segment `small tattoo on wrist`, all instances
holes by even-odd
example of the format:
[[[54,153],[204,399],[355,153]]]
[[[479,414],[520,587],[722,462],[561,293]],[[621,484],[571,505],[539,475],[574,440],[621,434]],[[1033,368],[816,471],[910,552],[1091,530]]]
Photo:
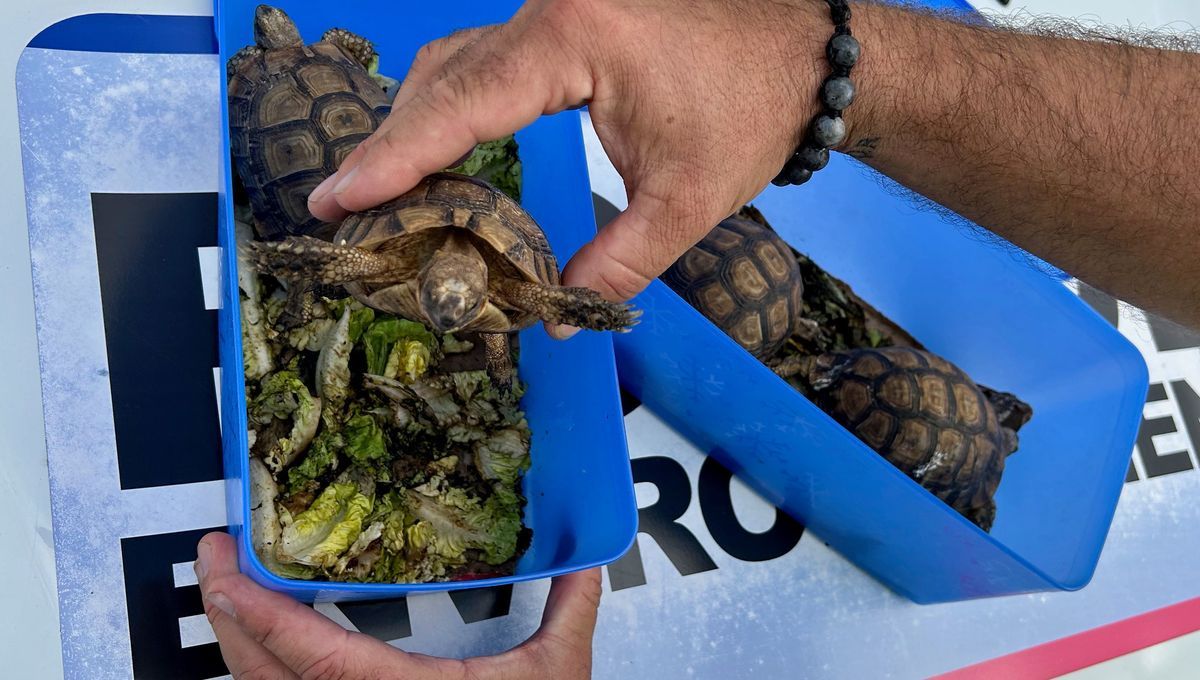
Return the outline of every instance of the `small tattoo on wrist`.
[[[881,140],[881,137],[868,137],[859,140],[848,150],[844,153],[860,160],[873,158]]]

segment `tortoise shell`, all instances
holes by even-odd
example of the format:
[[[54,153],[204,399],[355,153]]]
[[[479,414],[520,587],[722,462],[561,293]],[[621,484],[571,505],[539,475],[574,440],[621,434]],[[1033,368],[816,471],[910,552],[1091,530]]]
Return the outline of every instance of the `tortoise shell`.
[[[311,45],[264,50],[242,61],[230,75],[228,91],[231,150],[235,167],[248,195],[262,238],[270,240],[290,235],[308,235],[326,238],[336,229],[336,225],[324,223],[309,214],[307,198],[316,185],[335,172],[347,155],[376,129],[391,110],[386,94],[371,78],[363,66],[337,45],[323,41]]]
[[[803,286],[799,266],[789,247],[772,230],[761,224],[741,216],[734,216],[723,221],[670,267],[661,278],[674,291],[757,358],[765,359],[781,349],[793,332],[802,313]]]
[[[350,294],[373,305],[380,303],[374,297],[385,289],[392,290],[383,309],[390,307],[403,317],[423,319],[415,293],[415,274],[443,242],[447,229],[464,229],[473,235],[472,241],[488,263],[490,277],[499,276],[556,286],[561,283],[557,261],[543,231],[526,211],[507,195],[482,180],[454,173],[438,173],[427,177],[409,192],[377,208],[350,215],[333,237],[333,242],[375,251],[387,251],[402,255],[414,276],[398,276],[402,283],[373,284],[369,282],[348,283],[344,286]],[[500,311],[489,304],[490,310],[466,330],[504,332],[524,328],[537,320],[533,315]]]
[[[809,374],[817,405],[895,466],[986,531],[990,529],[995,515],[994,495],[1002,475],[1006,456],[1015,451],[1017,440],[1014,430],[1002,426],[988,397],[961,369],[934,354],[910,348],[891,347],[830,353],[819,356]]]

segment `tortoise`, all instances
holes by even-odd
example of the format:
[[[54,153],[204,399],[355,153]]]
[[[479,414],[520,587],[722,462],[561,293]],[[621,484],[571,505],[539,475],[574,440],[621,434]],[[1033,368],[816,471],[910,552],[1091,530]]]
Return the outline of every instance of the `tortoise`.
[[[825,353],[805,360],[804,376],[813,389],[815,404],[900,470],[984,530],[989,532],[997,512],[993,496],[1000,482],[1007,457],[1018,448],[1017,430],[1032,416],[1032,409],[1013,395],[979,387],[963,370],[933,353],[906,347],[889,347]]]
[[[278,8],[262,5],[256,8],[254,30],[255,44],[241,49],[227,63],[230,137],[234,166],[252,208],[259,238],[276,239],[289,235],[331,236],[338,225],[325,223],[312,216],[307,207],[308,196],[322,180],[335,173],[347,155],[378,127],[391,110],[388,95],[367,71],[377,56],[370,42],[343,29],[329,29],[318,42],[306,46],[290,16]]]
[[[720,223],[673,264],[660,278],[675,292],[758,359],[767,360],[777,353],[794,334],[811,332],[811,322],[803,319],[803,285],[800,268],[789,246],[771,229],[757,218],[757,212],[744,209]]]
[[[278,241],[252,241],[247,246],[258,270],[285,279],[344,286],[347,292],[367,306],[423,323],[440,333],[479,331],[485,342],[488,371],[501,389],[510,387],[513,375],[506,334],[530,326],[538,320],[596,330],[627,331],[641,315],[628,304],[609,302],[592,289],[561,287],[557,262],[543,231],[519,204],[487,182],[461,174],[444,172],[430,175],[405,194],[374,209],[350,215],[342,223],[330,243],[310,236],[291,237]]]

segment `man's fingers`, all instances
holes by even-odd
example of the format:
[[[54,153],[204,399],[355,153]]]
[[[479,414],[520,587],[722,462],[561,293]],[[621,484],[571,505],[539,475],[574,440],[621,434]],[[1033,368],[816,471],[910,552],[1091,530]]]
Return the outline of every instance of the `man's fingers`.
[[[201,560],[207,567],[200,579],[207,611],[217,610],[210,620],[235,622],[242,633],[300,677],[376,677],[387,667],[402,673],[406,660],[404,654],[385,644],[367,636],[351,633],[315,611],[284,595],[261,588],[237,570],[235,544],[229,536],[211,533],[202,540],[200,550],[209,552],[209,558]],[[218,635],[230,631],[226,626]],[[259,654],[253,661],[262,660]]]
[[[312,211],[319,216],[336,213],[332,203],[347,211],[363,210],[394,198],[415,186],[425,176],[451,166],[479,142],[496,139],[525,127],[544,113],[555,112],[590,95],[590,81],[587,75],[573,75],[570,66],[537,56],[546,49],[533,36],[513,41],[487,40],[488,49],[474,48],[460,59],[451,60],[430,81],[416,89],[406,103],[394,108],[387,124],[368,139],[357,165],[347,164],[314,192]]]
[[[419,50],[392,103],[393,110],[402,107],[453,59],[459,58],[488,35],[499,29],[498,25],[460,30],[444,38],[428,43]],[[315,216],[327,222],[338,222],[350,213],[337,203],[331,193],[332,188],[341,180],[331,178],[316,188],[309,197],[309,210]],[[396,123],[397,118],[389,115],[372,136],[357,146],[343,161],[334,177],[342,177],[361,162],[371,145],[387,134]]]
[[[236,621],[211,600],[204,601],[206,614],[216,634],[223,659],[234,678],[248,677],[277,677],[283,679],[298,678],[282,662],[243,630]],[[213,575],[237,571],[236,555],[231,546],[232,541],[228,535],[219,532],[206,535],[198,548],[197,576],[204,570],[208,579]]]
[[[428,43],[419,50],[393,101],[393,106],[401,106],[411,99],[414,93],[424,86],[452,60],[464,57],[472,48],[477,47],[489,35],[493,34],[500,29],[500,24],[460,30],[446,37]]]
[[[573,647],[578,651],[589,649],[594,631],[601,594],[601,576],[599,568],[567,574],[553,579],[545,607],[541,626],[533,638],[549,635]]]

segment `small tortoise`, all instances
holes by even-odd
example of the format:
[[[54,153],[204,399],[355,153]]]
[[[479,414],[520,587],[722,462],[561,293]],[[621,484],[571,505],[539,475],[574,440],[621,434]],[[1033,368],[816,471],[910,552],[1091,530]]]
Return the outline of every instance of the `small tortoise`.
[[[230,59],[227,66],[231,148],[235,169],[248,196],[260,238],[275,239],[289,235],[312,235],[328,238],[338,226],[315,219],[306,207],[309,194],[322,181],[336,171],[346,156],[378,127],[391,110],[386,92],[367,72],[376,55],[370,42],[341,29],[330,29],[318,43],[306,46],[292,20],[281,10],[261,4],[255,13],[255,45],[244,48]]]
[[[812,386],[818,406],[899,469],[985,531],[990,530],[997,510],[993,497],[1002,477],[1006,457],[1018,448],[1017,430],[1033,415],[1030,407],[1009,394],[978,387],[960,368],[929,352],[901,347],[830,352],[808,360],[804,376]]]
[[[511,384],[512,370],[506,334],[530,326],[538,320],[596,330],[628,331],[640,314],[626,304],[609,302],[590,289],[561,287],[557,262],[542,229],[514,200],[484,181],[454,173],[439,173],[429,176],[406,194],[377,208],[347,217],[330,243],[310,237],[293,237],[275,242],[256,241],[248,245],[258,270],[285,279],[343,286],[356,299],[373,308],[424,323],[439,332],[481,331],[486,345],[489,371],[501,388]]]
[[[807,331],[811,323],[803,319],[803,287],[800,268],[791,250],[774,231],[755,219],[757,212],[744,211],[723,221],[672,265],[661,277],[667,285],[759,360],[769,360],[795,334]]]

